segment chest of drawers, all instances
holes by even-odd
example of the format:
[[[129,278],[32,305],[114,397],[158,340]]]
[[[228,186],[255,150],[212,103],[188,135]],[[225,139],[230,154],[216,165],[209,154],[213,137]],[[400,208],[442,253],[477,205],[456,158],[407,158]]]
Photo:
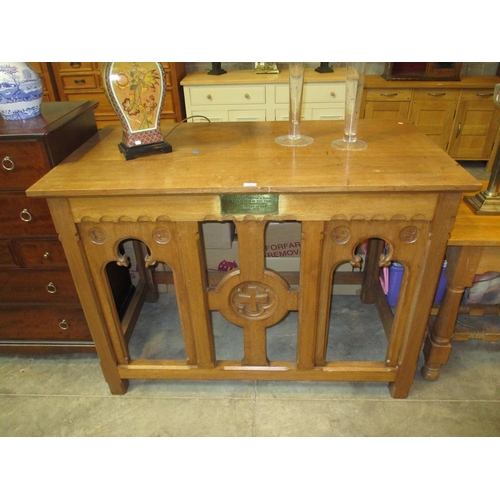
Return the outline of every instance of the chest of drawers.
[[[91,351],[95,349],[80,303],[62,246],[59,241],[47,204],[44,200],[34,200],[26,197],[25,190],[79,147],[98,131],[94,115],[95,101],[50,103],[42,104],[42,116],[24,121],[0,121],[0,352],[37,353],[72,351]],[[116,300],[123,302],[130,291],[131,284],[127,269],[119,268],[114,278],[118,283]]]
[[[186,116],[201,115],[213,121],[223,122],[252,121],[287,121],[289,117],[289,77],[288,70],[284,70],[277,74],[256,74],[248,70],[237,70],[218,76],[213,76],[202,73],[191,73],[181,81],[184,91],[186,110]],[[302,108],[302,120],[344,120],[345,96],[345,69],[338,69],[332,74],[320,74],[309,68],[305,69]],[[195,118],[194,121],[203,121],[203,118]]]

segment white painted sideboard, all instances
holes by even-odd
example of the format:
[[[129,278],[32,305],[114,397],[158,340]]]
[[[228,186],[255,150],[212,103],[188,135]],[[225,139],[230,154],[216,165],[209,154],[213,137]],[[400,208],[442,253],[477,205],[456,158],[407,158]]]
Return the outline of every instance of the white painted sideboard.
[[[288,120],[289,110],[289,77],[288,70],[283,70],[278,74],[256,74],[251,70],[239,70],[216,76],[200,72],[190,73],[181,82],[184,92],[186,111],[186,117],[201,115],[213,121],[223,122],[250,121],[275,121]],[[344,120],[345,96],[345,69],[335,69],[334,73],[321,74],[308,67],[305,72],[302,111],[302,119],[307,120]],[[193,121],[202,121],[204,118],[194,118]]]

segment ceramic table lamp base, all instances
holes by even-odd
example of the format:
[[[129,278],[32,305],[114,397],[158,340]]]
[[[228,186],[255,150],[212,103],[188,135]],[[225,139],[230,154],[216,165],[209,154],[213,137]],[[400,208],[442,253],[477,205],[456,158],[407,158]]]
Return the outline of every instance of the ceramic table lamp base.
[[[43,85],[40,77],[36,71],[27,63],[23,62],[0,62],[0,115],[6,120],[23,120],[38,117],[40,114],[43,95]]]
[[[101,74],[104,88],[107,96],[113,108],[120,120],[123,130],[122,141],[119,145],[120,151],[124,153],[126,160],[147,155],[172,152],[172,146],[164,140],[160,126],[161,112],[165,98],[166,90],[164,69],[159,62],[108,62],[101,65]]]

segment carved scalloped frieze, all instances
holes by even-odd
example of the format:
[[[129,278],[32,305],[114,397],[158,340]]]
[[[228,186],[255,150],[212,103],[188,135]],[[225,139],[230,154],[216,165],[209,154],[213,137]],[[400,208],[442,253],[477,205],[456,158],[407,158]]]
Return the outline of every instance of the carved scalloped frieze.
[[[82,223],[90,222],[93,223],[116,223],[122,222],[126,223],[133,222],[169,222],[173,219],[166,215],[160,215],[153,219],[152,217],[145,215],[141,215],[137,217],[133,217],[125,214],[118,217],[114,217],[106,215],[101,216],[100,218],[96,218],[91,216],[82,216],[79,222]]]
[[[386,220],[402,221],[409,220],[429,220],[426,216],[422,214],[416,214],[410,217],[403,214],[395,214],[389,217],[384,214],[374,214],[370,216],[358,213],[352,215],[349,219],[345,214],[337,213],[338,214],[333,214],[330,218],[331,221],[342,220],[349,220],[353,221],[358,220],[362,221],[365,220],[381,221]]]

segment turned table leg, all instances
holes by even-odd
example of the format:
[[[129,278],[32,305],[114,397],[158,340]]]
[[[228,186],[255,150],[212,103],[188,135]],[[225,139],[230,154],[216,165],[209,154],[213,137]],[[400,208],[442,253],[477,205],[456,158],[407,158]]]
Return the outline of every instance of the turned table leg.
[[[425,341],[424,350],[425,363],[421,370],[422,377],[430,382],[438,379],[441,366],[447,363],[452,349],[451,342],[455,327],[462,296],[465,288],[472,285],[482,252],[482,247],[449,247],[447,253],[447,261],[446,276],[448,282],[444,298],[436,318]]]

